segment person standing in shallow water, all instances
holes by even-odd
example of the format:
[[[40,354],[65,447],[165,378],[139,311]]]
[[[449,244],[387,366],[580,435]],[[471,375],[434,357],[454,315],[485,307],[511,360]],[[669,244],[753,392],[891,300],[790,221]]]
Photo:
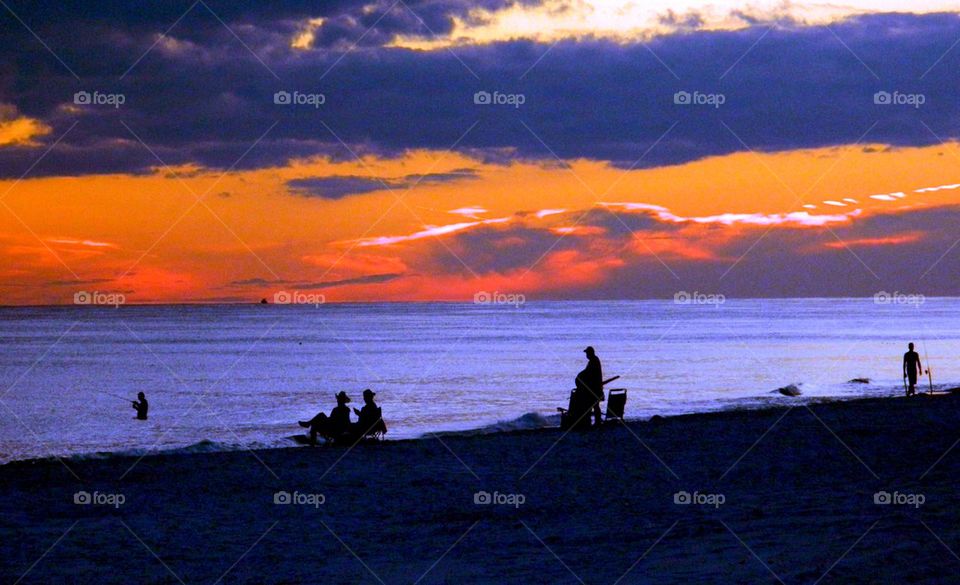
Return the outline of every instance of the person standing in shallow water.
[[[903,374],[908,382],[908,387],[906,391],[906,396],[910,396],[915,395],[918,376],[923,373],[923,369],[919,354],[914,349],[914,343],[908,343],[908,352],[905,353],[903,359]]]
[[[132,401],[132,406],[137,412],[136,418],[140,420],[147,420],[148,416],[148,411],[149,405],[144,393],[140,391],[137,396],[139,400],[135,401]]]
[[[592,346],[588,346],[584,351],[588,360],[588,365],[576,376],[576,387],[578,392],[586,392],[592,404],[592,409],[595,420],[595,426],[600,426],[602,419],[602,415],[600,403],[603,399],[603,384],[602,365]]]

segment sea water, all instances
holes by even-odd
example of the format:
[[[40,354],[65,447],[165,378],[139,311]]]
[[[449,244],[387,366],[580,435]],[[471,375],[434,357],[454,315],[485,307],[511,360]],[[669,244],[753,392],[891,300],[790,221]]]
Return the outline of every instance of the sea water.
[[[901,361],[907,342],[912,340],[942,389],[960,380],[960,299],[891,296],[884,299],[777,299],[745,300],[716,298],[644,301],[533,302],[461,304],[445,303],[71,307],[0,308],[0,462],[38,457],[106,453],[144,453],[176,449],[229,449],[292,445],[289,436],[302,432],[296,421],[333,408],[335,392],[346,391],[359,408],[363,388],[373,388],[389,428],[388,439],[420,437],[427,433],[476,430],[489,431],[557,425],[556,407],[566,405],[575,375],[585,364],[584,347],[595,346],[606,377],[621,376],[610,387],[628,389],[627,418],[645,419],[652,416],[903,393]],[[129,401],[143,390],[151,403],[149,421],[137,421]],[[775,389],[796,383],[803,394],[788,398]],[[870,384],[848,382],[855,378],[870,378]]]

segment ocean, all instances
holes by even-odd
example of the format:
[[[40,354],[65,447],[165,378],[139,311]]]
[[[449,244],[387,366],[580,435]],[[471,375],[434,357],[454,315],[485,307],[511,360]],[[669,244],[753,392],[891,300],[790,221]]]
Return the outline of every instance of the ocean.
[[[0,462],[50,456],[92,456],[115,453],[138,454],[174,450],[220,450],[294,445],[289,436],[303,432],[295,422],[334,407],[334,393],[344,390],[359,408],[362,389],[373,388],[389,428],[388,439],[413,438],[436,432],[487,432],[557,425],[556,407],[566,405],[575,374],[586,364],[582,349],[591,344],[602,361],[605,377],[622,376],[609,387],[628,389],[627,418],[902,394],[901,357],[908,341],[915,341],[922,358],[932,366],[936,388],[952,387],[960,376],[960,299],[891,295],[875,299],[728,299],[695,294],[678,300],[637,301],[430,303],[286,305],[221,305],[9,307],[0,310]],[[129,403],[142,390],[150,401],[150,420],[138,422]],[[803,394],[788,398],[776,389],[795,383]],[[870,384],[849,382],[856,378],[870,378]]]

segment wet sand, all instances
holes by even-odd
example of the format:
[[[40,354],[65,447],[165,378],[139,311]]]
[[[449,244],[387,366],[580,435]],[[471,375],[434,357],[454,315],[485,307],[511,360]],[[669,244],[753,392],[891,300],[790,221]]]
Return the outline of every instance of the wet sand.
[[[960,397],[941,396],[906,399],[874,399],[787,408],[680,416],[584,433],[543,430],[480,436],[455,436],[343,448],[305,448],[57,461],[18,462],[0,467],[0,553],[3,581],[27,583],[731,583],[946,583],[960,572],[960,515],[955,485],[960,473],[960,415]],[[73,503],[80,491],[90,493],[91,504]]]

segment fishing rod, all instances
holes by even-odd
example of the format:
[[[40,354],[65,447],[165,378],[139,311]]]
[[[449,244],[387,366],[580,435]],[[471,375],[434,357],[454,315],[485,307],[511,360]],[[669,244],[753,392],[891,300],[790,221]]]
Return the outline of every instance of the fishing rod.
[[[94,392],[96,392],[110,396],[116,398],[129,402],[133,402],[130,398],[122,396],[105,391],[101,390],[96,390],[95,388]]]
[[[923,344],[924,350],[924,359],[927,364],[927,373],[929,388],[929,394],[932,396],[934,392],[933,387],[932,376],[932,372],[930,367],[930,363],[927,349],[926,338],[925,333],[921,338]]]

